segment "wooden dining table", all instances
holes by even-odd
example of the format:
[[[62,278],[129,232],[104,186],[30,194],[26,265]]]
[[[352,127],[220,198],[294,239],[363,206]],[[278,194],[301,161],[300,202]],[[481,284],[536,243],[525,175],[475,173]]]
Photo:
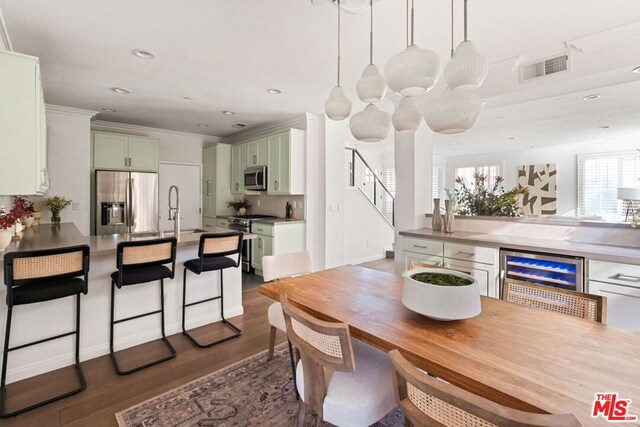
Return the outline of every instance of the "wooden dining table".
[[[293,303],[317,318],[349,324],[351,336],[386,352],[397,348],[414,365],[469,391],[504,405],[529,412],[573,414],[586,426],[610,425],[603,417],[592,418],[595,393],[618,392],[619,398],[632,399],[630,414],[640,416],[640,333],[623,330],[561,314],[518,305],[482,296],[482,313],[471,319],[447,322],[433,320],[407,309],[401,302],[402,276],[356,266],[345,266],[261,285],[259,292],[277,301],[284,291]]]

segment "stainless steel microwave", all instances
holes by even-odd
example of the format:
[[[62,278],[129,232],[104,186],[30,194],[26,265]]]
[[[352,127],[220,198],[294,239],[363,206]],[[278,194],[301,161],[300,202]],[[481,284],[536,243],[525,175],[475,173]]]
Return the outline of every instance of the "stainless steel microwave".
[[[244,169],[244,188],[247,190],[256,190],[258,191],[267,190],[267,166],[256,166]]]

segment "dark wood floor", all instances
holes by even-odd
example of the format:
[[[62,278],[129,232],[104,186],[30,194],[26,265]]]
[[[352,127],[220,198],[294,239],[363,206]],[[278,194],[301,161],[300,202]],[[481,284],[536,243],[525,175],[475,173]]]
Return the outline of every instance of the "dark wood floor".
[[[169,337],[178,354],[170,361],[127,376],[117,376],[108,355],[83,362],[82,366],[88,383],[87,389],[76,395],[12,418],[0,420],[0,426],[89,426],[96,427],[117,426],[115,413],[264,350],[268,347],[269,327],[266,310],[272,301],[258,293],[257,288],[243,292],[244,315],[229,319],[244,331],[241,337],[208,349],[197,349],[181,333]],[[66,368],[11,384],[8,389],[9,407],[39,400],[77,386],[68,379],[75,379],[72,368]],[[126,364],[143,362],[162,354],[164,348],[156,342],[130,348],[121,354],[122,368],[127,368]],[[194,335],[205,341],[229,334],[228,329],[218,323],[195,330]],[[363,266],[384,271],[393,271],[393,260],[386,259],[363,264]],[[285,335],[278,333],[278,343],[285,340]]]

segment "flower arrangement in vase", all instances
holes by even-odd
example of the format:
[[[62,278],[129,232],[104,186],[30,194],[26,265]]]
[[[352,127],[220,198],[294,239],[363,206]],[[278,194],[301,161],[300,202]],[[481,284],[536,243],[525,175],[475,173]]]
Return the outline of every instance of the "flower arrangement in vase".
[[[31,227],[35,221],[34,214],[34,204],[26,198],[21,196],[14,196],[13,201],[13,209],[19,216],[20,221],[23,226],[27,227]]]
[[[51,211],[51,223],[55,225],[59,225],[61,221],[60,214],[62,210],[63,210],[73,202],[71,201],[59,196],[55,196],[50,198],[45,199],[44,203],[47,208]]]
[[[236,212],[240,215],[244,215],[248,212],[246,211],[251,208],[251,203],[247,198],[243,198],[245,199],[232,201],[228,203],[228,207],[231,207],[236,210]]]
[[[4,251],[11,241],[13,237],[13,233],[11,229],[19,221],[19,217],[16,212],[12,210],[8,213],[4,214],[0,214],[0,251]]]

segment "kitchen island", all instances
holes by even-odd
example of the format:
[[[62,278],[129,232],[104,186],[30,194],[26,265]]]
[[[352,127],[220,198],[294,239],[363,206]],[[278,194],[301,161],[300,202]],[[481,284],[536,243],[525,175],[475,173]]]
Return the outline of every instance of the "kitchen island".
[[[22,239],[11,243],[5,251],[0,253],[0,263],[6,253],[18,250],[34,250],[86,244],[91,248],[88,294],[82,296],[81,319],[81,361],[95,358],[109,353],[110,274],[116,270],[116,247],[119,242],[147,240],[157,237],[150,235],[132,238],[126,235],[83,236],[72,223],[64,223],[59,226],[44,224],[24,230]],[[74,326],[74,298],[58,300],[16,307],[13,318],[11,344],[16,345],[73,330]],[[73,337],[49,342],[28,349],[12,352],[8,373],[9,383],[73,364]],[[181,321],[183,264],[187,259],[197,258],[198,244],[201,233],[190,231],[180,233],[176,258],[176,272],[174,280],[165,280],[166,334],[170,335],[181,332]],[[158,309],[160,302],[159,287],[155,281],[147,284],[120,288],[116,294],[116,319]],[[117,325],[114,340],[116,350],[120,350],[160,338],[160,316],[150,316]],[[231,318],[243,314],[242,295],[242,276],[240,267],[224,269],[225,318]],[[219,274],[212,273],[199,275],[189,274],[187,296],[188,302],[219,295]],[[187,313],[187,329],[220,321],[219,303],[214,302],[190,307]],[[0,326],[4,331],[7,309],[6,304],[0,304]],[[203,227],[206,232],[217,233],[228,232],[229,228]],[[6,297],[6,288],[2,286],[0,296],[4,301]],[[244,240],[253,239],[255,235],[245,233]],[[173,233],[165,233],[166,238]]]

